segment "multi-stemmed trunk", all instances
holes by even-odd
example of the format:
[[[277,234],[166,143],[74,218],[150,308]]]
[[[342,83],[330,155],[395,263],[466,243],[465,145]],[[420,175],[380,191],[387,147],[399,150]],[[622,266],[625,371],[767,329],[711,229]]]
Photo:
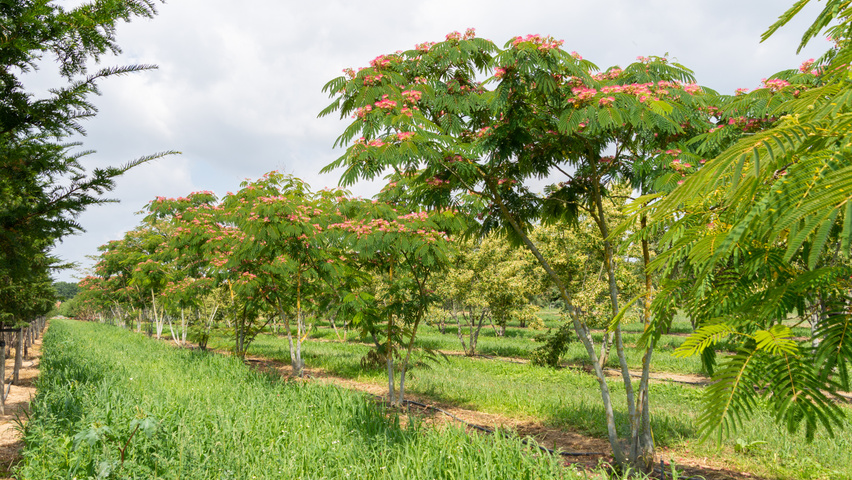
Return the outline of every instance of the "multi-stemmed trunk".
[[[400,372],[400,386],[399,391],[398,402],[401,406],[404,402],[405,382],[407,368],[409,364],[410,358],[418,327],[420,323],[422,316],[416,319],[412,331],[412,333],[407,346],[406,355],[403,361]]]
[[[474,319],[474,314],[472,308],[468,314],[462,313],[455,315],[458,329],[457,334],[458,337],[466,356],[474,356],[480,332],[484,322],[484,319],[488,311],[484,307],[480,313],[478,321]],[[465,342],[461,318],[465,318],[468,320],[469,336],[469,343]]]
[[[301,273],[297,278],[296,316],[297,332],[296,339],[294,340],[289,319],[281,305],[280,300],[275,304],[282,322],[286,331],[291,361],[291,368],[294,376],[299,377],[303,376],[304,364],[301,355],[301,347],[304,339],[303,334],[304,327],[303,314],[301,304]]]
[[[165,323],[162,315],[158,315],[154,291],[155,290],[151,289],[152,307],[154,324],[155,324],[156,338],[158,341],[161,337],[163,328]]]
[[[616,327],[613,334],[622,370],[622,378],[627,394],[627,404],[629,416],[631,420],[631,441],[634,437],[636,441],[631,443],[629,452],[625,453],[619,441],[610,391],[603,370],[603,364],[596,351],[588,326],[582,322],[569,294],[562,280],[509,211],[499,195],[493,195],[492,198],[511,227],[519,236],[524,244],[537,259],[557,288],[570,313],[570,317],[576,333],[586,350],[599,385],[604,410],[608,437],[616,464],[623,466],[628,466],[646,471],[652,466],[655,454],[650,429],[650,418],[647,380],[654,343],[648,345],[643,361],[643,380],[640,387],[640,405],[638,409],[633,393],[632,384],[624,355],[620,327]],[[614,272],[614,263],[608,262],[606,270]],[[614,283],[614,274],[610,281],[610,293],[612,294]],[[611,259],[611,246],[607,258]],[[602,352],[609,352],[605,347]],[[618,313],[616,308],[613,313]]]

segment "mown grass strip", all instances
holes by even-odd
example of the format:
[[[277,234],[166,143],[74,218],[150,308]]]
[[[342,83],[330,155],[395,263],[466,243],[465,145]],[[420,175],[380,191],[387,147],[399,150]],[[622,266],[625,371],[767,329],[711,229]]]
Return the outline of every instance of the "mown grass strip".
[[[518,439],[472,435],[458,428],[428,429],[414,422],[405,426],[362,395],[330,386],[285,381],[249,370],[239,360],[225,356],[176,349],[117,328],[88,323],[54,320],[45,338],[38,394],[32,403],[32,415],[25,432],[26,448],[16,476],[23,479],[72,478],[250,479],[255,478],[407,478],[430,479],[575,478],[577,473],[559,466],[558,460],[521,444]]]

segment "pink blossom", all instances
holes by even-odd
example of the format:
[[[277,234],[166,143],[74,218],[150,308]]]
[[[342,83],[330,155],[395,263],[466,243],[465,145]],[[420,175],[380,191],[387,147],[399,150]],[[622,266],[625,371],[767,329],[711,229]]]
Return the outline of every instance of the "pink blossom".
[[[424,42],[426,43],[417,44],[415,47],[416,50],[424,53],[429,51],[431,47],[435,45],[435,42]]]
[[[384,94],[381,101],[375,102],[375,106],[381,109],[389,110],[394,108],[398,103],[388,98],[388,94]]]
[[[762,81],[765,87],[770,89],[771,92],[776,92],[780,90],[785,87],[790,85],[790,83],[784,80],[780,79],[763,79]]]
[[[811,58],[802,63],[800,67],[799,66],[799,71],[803,73],[811,72],[815,71],[811,69],[811,68],[815,62],[815,59]]]
[[[415,90],[406,90],[402,92],[402,95],[405,100],[413,103],[419,101],[422,97],[422,92]]]

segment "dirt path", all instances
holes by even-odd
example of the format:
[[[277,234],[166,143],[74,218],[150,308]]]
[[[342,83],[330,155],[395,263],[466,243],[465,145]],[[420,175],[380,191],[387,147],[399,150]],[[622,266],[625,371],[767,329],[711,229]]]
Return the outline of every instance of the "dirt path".
[[[652,382],[672,382],[700,386],[706,385],[710,383],[710,378],[704,375],[696,374],[682,374],[667,372],[651,372],[649,377]],[[526,364],[530,363],[529,359],[520,357],[512,357],[478,354],[472,358],[475,358],[512,363],[519,364]],[[460,357],[464,357],[465,353],[459,350],[446,350],[436,349],[435,352],[445,356]],[[622,376],[621,371],[615,368],[608,367],[604,369],[606,375],[612,377]],[[310,338],[310,341],[325,343],[338,343],[337,341],[329,339]],[[637,378],[641,378],[641,371],[637,370],[630,370],[631,377]],[[562,366],[582,368],[580,365],[567,365],[563,363]],[[367,346],[372,346],[370,343],[358,343]]]
[[[43,332],[29,349],[29,354],[23,361],[18,384],[12,385],[5,406],[6,415],[0,415],[0,480],[11,480],[10,471],[12,466],[20,460],[20,451],[23,447],[22,433],[18,430],[17,425],[20,418],[21,422],[29,412],[29,404],[36,391],[34,384],[38,376]],[[10,379],[14,366],[14,354],[6,360],[6,371]]]

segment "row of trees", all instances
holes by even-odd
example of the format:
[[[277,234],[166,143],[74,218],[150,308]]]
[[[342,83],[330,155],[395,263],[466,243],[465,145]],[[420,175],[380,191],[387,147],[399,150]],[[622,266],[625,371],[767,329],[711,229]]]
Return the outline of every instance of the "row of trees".
[[[753,409],[759,396],[765,397],[778,418],[793,430],[804,424],[810,436],[819,422],[829,429],[839,424],[842,413],[829,397],[840,388],[848,388],[849,338],[849,238],[852,233],[847,147],[848,77],[850,12],[844,2],[830,1],[803,39],[803,44],[835,20],[830,32],[838,45],[819,60],[772,76],[755,91],[725,98],[695,84],[690,70],[657,57],[643,58],[624,68],[599,69],[552,38],[534,35],[509,40],[502,49],[469,31],[449,34],[443,42],[420,44],[414,50],[376,57],[370,65],[330,81],[325,88],[334,101],[321,115],[335,113],[354,119],[336,143],[350,146],[326,171],[344,167],[343,185],[387,175],[406,196],[429,208],[461,211],[480,220],[470,225],[481,235],[498,230],[531,252],[558,290],[599,381],[610,441],[617,463],[648,470],[653,461],[648,378],[654,346],[678,308],[684,307],[699,329],[681,351],[685,354],[702,353],[709,368],[714,364],[713,346],[726,338],[737,352],[721,360],[700,421],[704,433],[728,428]],[[622,312],[615,249],[636,247],[647,279],[638,300],[645,323],[643,371],[638,389],[634,389],[624,357],[619,315],[615,315],[602,345],[594,346],[587,321],[557,267],[558,253],[545,251],[532,233],[536,224],[557,225],[591,220],[602,240],[611,312]],[[613,345],[621,367],[631,427],[626,452],[619,441],[609,391],[602,369]],[[635,213],[621,225],[603,210],[605,201],[619,197],[612,186],[626,181],[640,197],[633,202]],[[810,315],[815,334],[809,343],[796,343],[786,322],[790,314]],[[564,177],[539,196],[528,189],[533,179]],[[766,35],[783,25],[808,2],[800,0]],[[631,233],[631,241],[617,245],[617,236]]]
[[[528,253],[512,247],[505,239],[492,234],[482,242],[456,235],[467,227],[456,213],[434,216],[424,212],[408,213],[404,204],[349,199],[343,191],[324,191],[314,194],[299,179],[273,172],[219,201],[209,192],[197,192],[178,199],[158,198],[149,204],[144,222],[122,239],[104,245],[93,275],[81,281],[82,294],[72,301],[78,316],[135,325],[160,339],[167,325],[175,344],[184,345],[189,335],[204,347],[212,329],[223,320],[233,335],[235,353],[243,356],[252,340],[264,327],[289,334],[294,372],[301,370],[301,343],[307,334],[306,318],[327,318],[343,340],[353,324],[376,345],[375,357],[393,362],[394,345],[407,345],[407,359],[422,319],[434,321],[443,333],[453,323],[463,350],[473,356],[482,326],[490,324],[500,336],[511,319],[523,326],[542,327],[530,299],[551,302],[550,284]],[[598,305],[608,292],[601,266],[605,252],[599,236],[597,242],[589,224],[570,232],[542,226],[534,233],[551,251],[574,252],[563,257],[558,266],[571,291],[582,297],[579,314],[594,326],[604,327],[613,313]],[[623,291],[639,291],[637,263],[624,256],[619,265],[619,282]]]
[[[289,339],[292,369],[297,376],[302,372],[301,344],[307,337],[309,319],[326,315],[337,330],[336,318],[357,329],[375,344],[378,356],[387,364],[391,398],[395,402],[395,359],[401,358],[398,401],[403,397],[405,373],[416,333],[435,297],[431,276],[448,268],[452,241],[448,235],[460,229],[460,219],[452,212],[409,211],[402,205],[350,198],[341,190],[310,191],[307,185],[292,176],[271,172],[219,200],[209,192],[197,192],[181,198],[157,198],[148,205],[144,223],[121,239],[104,245],[94,276],[81,281],[80,308],[126,322],[135,321],[138,330],[146,318],[153,334],[159,338],[167,324],[175,343],[184,344],[190,327],[195,329],[194,336],[203,346],[215,322],[222,319],[233,336],[235,354],[243,356],[254,337],[266,327],[282,328]]]

